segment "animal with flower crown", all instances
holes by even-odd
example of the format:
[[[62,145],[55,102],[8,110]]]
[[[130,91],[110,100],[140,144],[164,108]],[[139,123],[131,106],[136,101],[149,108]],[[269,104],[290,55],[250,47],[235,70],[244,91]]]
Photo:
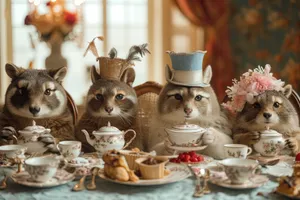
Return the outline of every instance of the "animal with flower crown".
[[[90,133],[104,126],[107,126],[108,122],[121,130],[125,130],[132,126],[137,112],[137,97],[135,91],[132,87],[135,77],[135,72],[133,68],[134,61],[140,61],[140,57],[144,57],[145,53],[150,53],[147,48],[147,43],[139,46],[132,46],[126,59],[117,58],[117,50],[113,47],[109,53],[109,57],[100,57],[94,43],[95,38],[89,45],[87,50],[91,50],[93,54],[97,57],[97,61],[99,61],[100,75],[94,66],[93,67],[91,73],[92,85],[89,90],[87,95],[85,111],[78,123],[75,129],[75,137],[83,143],[83,151],[88,152],[95,151],[93,147],[87,143],[85,136],[81,130],[84,129]],[[97,39],[103,40],[102,36]]]
[[[250,70],[242,75],[239,80],[233,80],[233,86],[229,87],[226,92],[230,100],[222,105],[228,110],[231,116],[233,116],[233,138],[235,143],[245,144],[250,146],[256,143],[260,140],[260,132],[268,127],[282,134],[286,140],[286,147],[295,155],[300,149],[299,141],[296,138],[300,133],[298,114],[289,99],[292,93],[292,88],[290,84],[286,85],[283,81],[276,79],[271,72],[271,66],[267,64],[264,68],[260,66],[254,70]]]
[[[165,148],[164,145],[164,128],[170,128],[175,125],[182,124],[186,119],[188,123],[195,124],[208,129],[202,138],[203,144],[208,146],[200,153],[219,159],[225,158],[223,147],[224,144],[232,143],[231,134],[231,127],[226,116],[221,110],[215,93],[210,84],[210,81],[212,77],[212,71],[211,66],[207,66],[203,73],[202,68],[202,62],[206,51],[198,51],[190,53],[180,53],[168,52],[172,62],[172,71],[168,65],[166,67],[166,78],[168,82],[163,88],[159,95],[157,105],[158,117],[151,120],[151,126],[149,141],[147,141],[149,150],[155,150],[158,152],[163,152]]]

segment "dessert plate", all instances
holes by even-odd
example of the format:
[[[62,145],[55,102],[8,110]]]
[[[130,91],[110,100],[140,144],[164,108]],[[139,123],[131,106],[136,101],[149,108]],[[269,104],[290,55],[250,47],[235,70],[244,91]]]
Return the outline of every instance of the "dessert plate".
[[[112,182],[126,185],[143,186],[159,185],[168,184],[180,181],[185,179],[191,175],[190,171],[186,166],[182,165],[169,163],[166,167],[169,171],[170,169],[170,174],[161,179],[156,179],[146,180],[140,179],[139,181],[135,182],[130,181],[124,182],[111,179],[106,176],[105,175],[102,170],[99,174],[99,177],[108,181],[110,181]]]
[[[200,146],[186,147],[178,146],[174,146],[170,144],[167,144],[167,147],[170,149],[178,151],[199,151],[204,149],[208,146],[206,145]]]
[[[44,182],[36,182],[32,180],[30,175],[25,171],[23,171],[19,173],[13,173],[11,177],[14,182],[19,184],[21,185],[30,186],[28,187],[44,188],[53,187],[65,184],[71,181],[75,178],[75,175],[67,172],[67,171],[59,169],[58,169],[55,176],[48,181]]]
[[[226,177],[225,172],[224,173],[221,177],[220,175],[216,176],[211,176],[209,181],[214,184],[223,187],[233,189],[253,189],[262,186],[267,183],[269,179],[266,176],[262,175],[255,175],[248,181],[243,184],[239,185],[235,184],[231,184],[230,180]]]

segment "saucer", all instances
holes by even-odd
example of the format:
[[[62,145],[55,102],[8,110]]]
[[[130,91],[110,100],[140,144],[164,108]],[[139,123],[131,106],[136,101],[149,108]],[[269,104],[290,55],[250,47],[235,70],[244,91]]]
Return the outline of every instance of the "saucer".
[[[69,161],[67,165],[67,166],[72,167],[79,167],[86,166],[90,165],[90,161],[92,161],[91,159],[80,157],[76,157],[78,158],[75,158]]]
[[[262,186],[268,182],[270,180],[266,177],[268,176],[260,175],[255,175],[248,180],[250,181],[248,181],[243,184],[231,184],[231,182],[227,177],[224,171],[224,176],[218,176],[220,177],[215,176],[211,176],[209,181],[214,184],[223,187],[233,189],[253,189]]]
[[[68,173],[68,172],[64,170],[58,169],[54,177],[49,180],[45,182],[36,182],[31,179],[31,177],[28,172],[24,171],[23,171],[19,173],[13,173],[11,177],[14,182],[19,184],[31,187],[42,188],[53,187],[65,184],[71,181],[75,178],[74,174]]]
[[[178,151],[199,151],[204,149],[208,146],[207,145],[190,147],[174,146],[170,144],[167,144],[167,147],[170,149]]]

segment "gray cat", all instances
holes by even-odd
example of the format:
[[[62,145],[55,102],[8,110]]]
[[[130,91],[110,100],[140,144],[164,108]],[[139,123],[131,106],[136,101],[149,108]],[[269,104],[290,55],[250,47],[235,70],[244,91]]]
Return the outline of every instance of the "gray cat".
[[[22,129],[32,124],[32,120],[35,120],[37,124],[45,127],[51,129],[51,134],[45,134],[38,139],[44,143],[50,150],[57,151],[53,144],[54,144],[54,138],[61,140],[69,140],[74,139],[73,132],[73,119],[70,111],[67,106],[67,95],[61,83],[65,76],[67,71],[66,67],[58,68],[60,69],[50,71],[44,70],[29,70],[18,67],[12,64],[6,64],[6,73],[12,80],[6,92],[4,109],[2,113],[0,113],[0,134],[1,144],[7,144],[12,139],[12,135],[16,135],[18,137],[17,131]]]

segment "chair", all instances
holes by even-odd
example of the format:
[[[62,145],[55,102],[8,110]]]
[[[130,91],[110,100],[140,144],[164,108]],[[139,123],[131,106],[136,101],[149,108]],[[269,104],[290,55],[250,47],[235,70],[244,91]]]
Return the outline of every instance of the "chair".
[[[138,105],[139,105],[137,114],[136,121],[134,124],[133,129],[135,129],[137,133],[136,144],[133,144],[130,146],[135,147],[142,148],[148,145],[143,143],[148,140],[147,139],[148,135],[149,137],[149,119],[153,118],[156,111],[156,104],[158,97],[159,94],[163,86],[158,83],[150,81],[149,81],[135,87],[134,88],[136,92],[138,99]]]
[[[68,99],[67,105],[72,115],[73,119],[73,125],[76,125],[78,118],[78,110],[76,105],[73,99],[69,93],[65,90],[67,97],[67,101]]]

